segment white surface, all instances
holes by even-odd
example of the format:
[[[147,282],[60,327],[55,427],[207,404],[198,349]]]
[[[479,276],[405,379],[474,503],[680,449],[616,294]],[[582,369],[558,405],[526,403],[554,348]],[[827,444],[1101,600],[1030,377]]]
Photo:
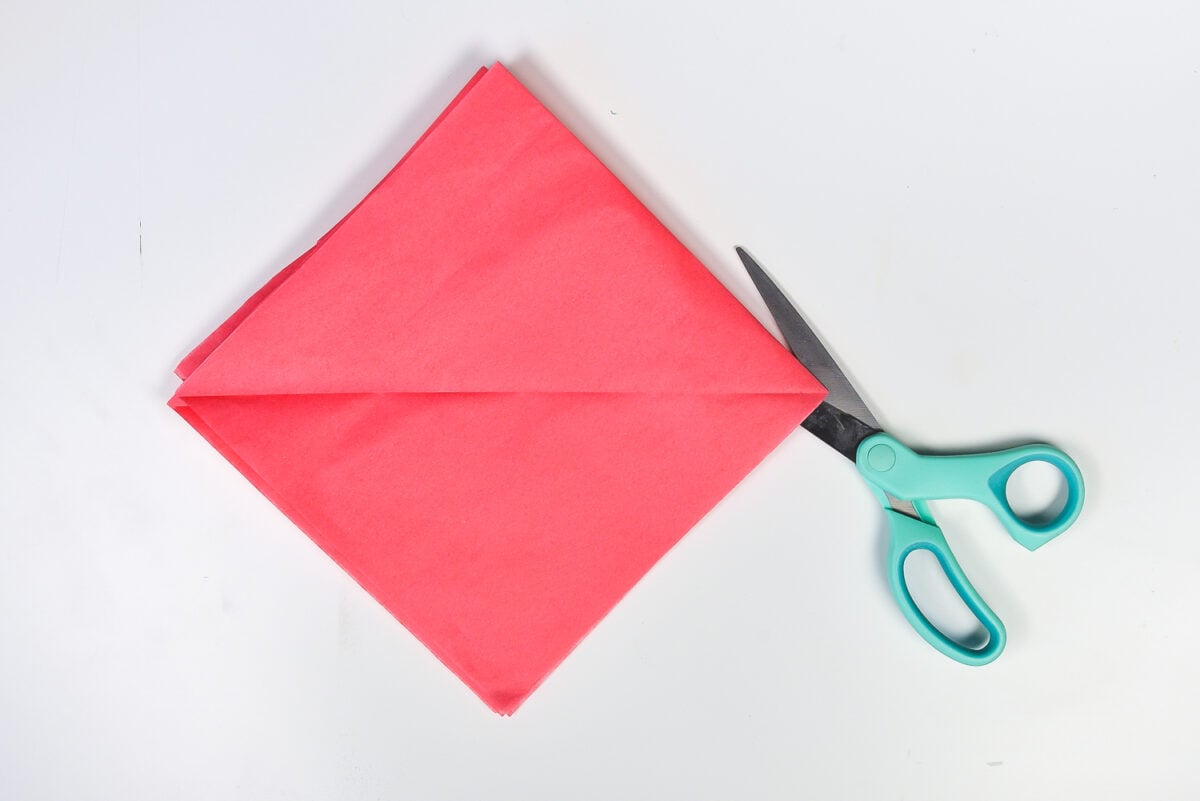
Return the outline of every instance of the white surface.
[[[1027,799],[1196,798],[1199,535],[1197,531],[1197,271],[1200,242],[1200,7],[1193,3],[918,3],[418,2],[9,3],[0,10],[0,399],[5,419],[0,472],[0,797],[15,799]],[[1074,530],[1036,554],[1023,551],[979,508],[942,503],[938,515],[966,569],[1009,626],[1010,648],[994,666],[967,670],[935,654],[906,627],[881,583],[879,511],[850,466],[798,431],[669,555],[510,720],[495,716],[166,407],[175,361],[274,271],[313,242],[383,175],[479,65],[502,59],[757,313],[766,318],[731,249],[745,243],[782,280],[896,434],[919,448],[961,448],[1047,438],[1075,455],[1088,478],[1088,505]]]

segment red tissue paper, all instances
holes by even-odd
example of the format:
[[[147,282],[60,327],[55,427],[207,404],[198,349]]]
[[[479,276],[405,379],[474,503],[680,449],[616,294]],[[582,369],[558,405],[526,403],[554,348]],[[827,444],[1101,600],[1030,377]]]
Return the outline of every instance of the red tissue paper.
[[[384,180],[309,251],[284,269],[183,360],[175,372],[184,380],[169,405],[496,712],[511,714],[642,576],[822,400],[825,390],[597,159],[501,65],[480,71]]]

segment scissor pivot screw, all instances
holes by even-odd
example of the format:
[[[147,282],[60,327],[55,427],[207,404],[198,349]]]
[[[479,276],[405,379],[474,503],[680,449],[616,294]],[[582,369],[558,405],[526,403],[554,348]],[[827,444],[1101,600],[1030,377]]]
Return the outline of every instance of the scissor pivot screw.
[[[886,444],[878,444],[870,448],[867,454],[867,463],[870,468],[877,472],[886,472],[893,468],[896,462],[896,454],[893,448]]]

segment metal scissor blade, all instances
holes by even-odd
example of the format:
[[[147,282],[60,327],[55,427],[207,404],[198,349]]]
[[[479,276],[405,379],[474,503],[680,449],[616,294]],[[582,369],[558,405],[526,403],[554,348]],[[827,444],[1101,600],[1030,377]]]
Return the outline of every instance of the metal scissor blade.
[[[827,398],[803,425],[837,450],[853,460],[858,442],[881,428],[876,419],[842,370],[791,302],[757,262],[742,247],[735,247],[736,251],[777,324],[790,351],[822,384],[828,392]]]

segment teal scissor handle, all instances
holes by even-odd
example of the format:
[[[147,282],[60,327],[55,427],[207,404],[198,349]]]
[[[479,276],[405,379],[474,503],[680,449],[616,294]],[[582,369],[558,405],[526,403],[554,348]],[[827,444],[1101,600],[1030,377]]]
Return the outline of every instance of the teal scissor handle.
[[[1082,475],[1074,461],[1063,451],[1044,444],[1029,445],[996,452],[947,456],[929,456],[917,454],[886,433],[879,433],[864,439],[858,448],[857,465],[868,482],[897,498],[912,501],[947,499],[967,499],[981,502],[992,511],[1013,539],[1029,550],[1034,550],[1066,530],[1077,518],[1082,508],[1084,489]],[[1043,521],[1021,519],[1013,510],[1006,495],[1007,482],[1018,468],[1033,461],[1046,462],[1059,470],[1065,480],[1067,496],[1064,506],[1051,520]]]
[[[973,499],[988,506],[1015,540],[1032,551],[1065,530],[1078,517],[1083,501],[1083,480],[1077,466],[1065,453],[1046,445],[1031,445],[993,453],[951,456],[923,456],[915,453],[887,434],[879,433],[866,438],[858,447],[856,465],[886,510],[890,533],[887,570],[890,588],[901,611],[917,632],[938,651],[966,665],[983,665],[997,658],[1006,644],[1006,631],[1000,620],[973,587],[956,560],[924,501],[953,498]],[[914,602],[904,575],[904,564],[909,555],[921,548],[934,554],[951,585],[988,634],[988,640],[981,648],[970,648],[947,637],[933,625]],[[1067,499],[1064,507],[1053,519],[1043,523],[1023,520],[1014,513],[1006,497],[1006,483],[1018,467],[1032,461],[1046,461],[1061,471],[1067,483]],[[911,501],[920,519],[895,511],[889,498]]]
[[[998,657],[1006,644],[1006,631],[1002,622],[972,586],[953,555],[940,529],[931,521],[918,520],[902,513],[885,509],[890,531],[887,572],[891,591],[902,613],[917,632],[938,651],[965,665],[981,665],[989,663]],[[929,551],[936,557],[948,579],[964,603],[987,632],[988,640],[979,648],[971,648],[948,637],[934,626],[915,603],[908,589],[904,573],[904,562],[914,551],[922,549]]]

